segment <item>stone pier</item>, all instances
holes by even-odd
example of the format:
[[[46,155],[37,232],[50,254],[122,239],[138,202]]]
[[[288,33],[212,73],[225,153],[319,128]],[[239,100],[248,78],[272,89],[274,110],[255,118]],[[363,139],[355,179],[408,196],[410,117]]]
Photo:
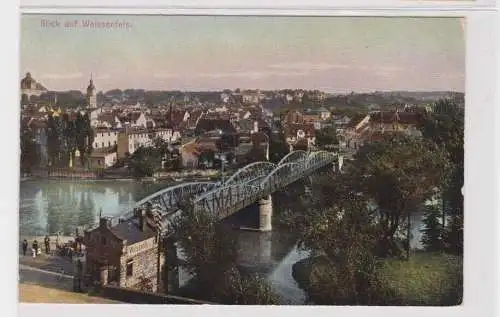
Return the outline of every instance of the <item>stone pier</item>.
[[[272,200],[271,195],[267,195],[269,196],[263,198],[258,201],[259,211],[259,230],[262,231],[271,231],[272,229],[272,210],[273,212]]]

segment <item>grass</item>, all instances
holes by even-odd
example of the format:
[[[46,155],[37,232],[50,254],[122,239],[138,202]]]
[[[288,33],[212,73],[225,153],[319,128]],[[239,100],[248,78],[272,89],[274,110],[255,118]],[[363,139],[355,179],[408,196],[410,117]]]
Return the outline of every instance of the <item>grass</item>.
[[[19,284],[19,302],[24,303],[44,303],[55,304],[59,303],[64,304],[115,304],[119,302],[91,296],[83,293],[78,293],[62,290],[50,288],[32,284]]]
[[[387,303],[379,303],[383,305],[440,306],[449,306],[462,304],[462,257],[442,253],[416,252],[407,261],[395,258],[380,259],[379,277],[381,285],[378,293],[385,292],[383,296]],[[324,265],[330,265],[320,257],[310,258],[297,262],[294,266],[292,275],[302,289],[307,290],[310,286],[313,270],[325,271]]]
[[[461,285],[463,271],[462,268],[462,257],[439,253],[418,252],[413,254],[409,261],[394,259],[385,259],[381,269],[381,273],[388,286],[405,305],[425,305],[430,306],[453,305],[457,305],[461,303]]]

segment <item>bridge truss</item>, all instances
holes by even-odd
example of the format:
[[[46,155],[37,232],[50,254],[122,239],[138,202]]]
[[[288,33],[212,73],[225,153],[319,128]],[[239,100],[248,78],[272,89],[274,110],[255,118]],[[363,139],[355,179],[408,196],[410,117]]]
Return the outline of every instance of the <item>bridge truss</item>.
[[[308,152],[299,150],[288,153],[280,162],[276,164],[269,162],[255,162],[241,168],[226,180],[218,183],[212,182],[190,182],[168,187],[144,198],[137,202],[134,209],[147,207],[161,210],[162,226],[166,231],[172,228],[172,222],[179,214],[183,205],[188,202],[192,204],[197,211],[208,212],[215,214],[221,219],[226,217],[275,192],[304,177],[311,175],[314,171],[337,161],[337,154],[325,151]],[[120,218],[124,220],[134,217],[134,211],[123,213]]]

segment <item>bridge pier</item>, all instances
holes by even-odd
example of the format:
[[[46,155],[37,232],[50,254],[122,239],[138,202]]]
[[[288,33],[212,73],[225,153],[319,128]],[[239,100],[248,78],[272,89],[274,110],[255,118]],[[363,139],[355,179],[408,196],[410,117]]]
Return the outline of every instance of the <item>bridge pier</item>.
[[[259,230],[262,231],[271,231],[272,229],[272,212],[273,210],[271,194],[266,197],[262,198],[258,201],[259,211]]]

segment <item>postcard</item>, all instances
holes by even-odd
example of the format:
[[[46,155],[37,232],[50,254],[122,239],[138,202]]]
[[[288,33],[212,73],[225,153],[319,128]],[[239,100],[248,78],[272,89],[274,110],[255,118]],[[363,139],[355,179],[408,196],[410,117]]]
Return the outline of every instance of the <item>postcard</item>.
[[[465,18],[447,17],[241,16],[24,14],[21,18],[19,93],[20,112],[19,299],[22,303],[96,303],[251,305],[335,305],[452,306],[462,304],[463,291],[465,27]]]

